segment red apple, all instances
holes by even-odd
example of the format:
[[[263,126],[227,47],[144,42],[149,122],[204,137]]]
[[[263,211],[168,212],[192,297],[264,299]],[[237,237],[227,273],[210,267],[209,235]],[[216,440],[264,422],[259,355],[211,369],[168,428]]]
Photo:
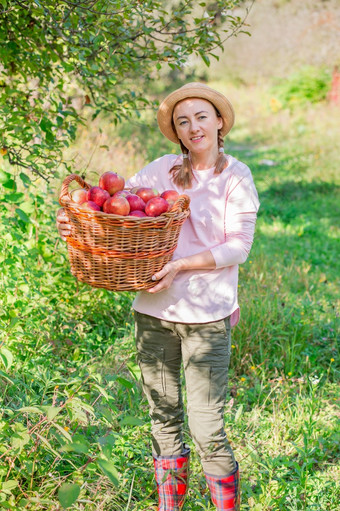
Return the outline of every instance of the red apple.
[[[103,173],[99,181],[99,186],[108,192],[111,196],[118,191],[120,191],[124,189],[125,183],[125,179],[121,176],[114,172],[110,171]]]
[[[87,193],[87,199],[88,201],[92,201],[94,202],[101,208],[106,200],[110,197],[110,194],[105,190],[100,187],[96,186],[94,186],[89,189]]]
[[[159,193],[155,188],[141,187],[135,192],[141,199],[143,199],[145,203],[149,200],[159,195]]]
[[[130,195],[130,191],[126,190],[120,190],[122,191],[118,191],[114,193],[114,196],[122,196],[126,198],[126,197]]]
[[[119,215],[126,216],[129,214],[130,210],[130,206],[126,198],[124,197],[116,196],[112,196],[104,203],[103,207],[103,211],[108,214],[114,214]]]
[[[71,193],[71,197],[73,201],[74,202],[78,204],[82,204],[87,201],[87,190],[83,188],[81,188],[79,189],[73,190]]]
[[[161,195],[161,197],[165,199],[169,204],[171,206],[175,203],[179,196],[179,194],[177,191],[173,190],[165,190]]]
[[[147,216],[144,211],[138,210],[134,210],[130,212],[128,216],[143,217],[147,217]]]
[[[133,211],[137,210],[144,211],[145,209],[145,204],[144,200],[139,197],[140,196],[133,194],[131,194],[126,197],[130,205],[130,210]]]
[[[164,199],[160,197],[154,197],[147,202],[145,208],[145,213],[149,216],[150,216],[154,217],[159,216],[163,213],[167,212],[169,208],[169,203]]]
[[[81,209],[87,210],[100,211],[101,211],[101,209],[99,205],[92,201],[87,201],[82,204],[81,205]]]

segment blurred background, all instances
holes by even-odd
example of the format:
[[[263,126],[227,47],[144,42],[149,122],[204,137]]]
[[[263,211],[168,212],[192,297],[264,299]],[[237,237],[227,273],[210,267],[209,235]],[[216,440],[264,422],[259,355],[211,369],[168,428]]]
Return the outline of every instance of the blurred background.
[[[340,7],[338,0],[312,0],[306,3],[295,0],[258,0],[252,5],[244,28],[251,35],[241,34],[226,41],[223,52],[217,50],[218,61],[212,59],[209,67],[196,57],[191,57],[182,71],[163,68],[160,79],[148,86],[147,95],[160,101],[170,91],[188,81],[204,81],[227,95],[234,106],[236,113],[236,123],[226,143],[233,142],[242,143],[278,142],[288,133],[308,131],[310,150],[330,153],[337,160],[336,141],[331,134],[336,136],[339,125],[339,78],[335,70],[340,67],[339,47]],[[110,122],[109,116],[90,122],[80,131],[76,142],[66,154],[66,158],[75,158],[75,169],[99,172],[113,169],[128,176],[137,171],[145,164],[166,151],[175,152],[178,148],[166,142],[158,132],[154,112],[146,111],[138,121],[130,120],[115,128]],[[335,164],[330,170],[334,177]],[[107,144],[109,149],[99,148]],[[82,101],[81,95],[78,100],[78,106]],[[77,107],[77,97],[73,101]],[[143,89],[143,82],[138,85]]]

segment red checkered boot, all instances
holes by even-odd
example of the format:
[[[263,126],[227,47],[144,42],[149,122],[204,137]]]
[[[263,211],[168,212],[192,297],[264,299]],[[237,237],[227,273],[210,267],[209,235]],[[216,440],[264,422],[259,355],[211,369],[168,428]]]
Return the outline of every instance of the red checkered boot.
[[[170,456],[154,457],[155,474],[159,499],[158,511],[180,511],[184,504],[187,490],[188,478],[189,460],[190,450],[186,449],[180,456]]]
[[[235,470],[227,476],[216,476],[205,474],[210,491],[212,500],[218,511],[226,510],[231,511],[239,511],[240,507],[240,484],[238,463]]]

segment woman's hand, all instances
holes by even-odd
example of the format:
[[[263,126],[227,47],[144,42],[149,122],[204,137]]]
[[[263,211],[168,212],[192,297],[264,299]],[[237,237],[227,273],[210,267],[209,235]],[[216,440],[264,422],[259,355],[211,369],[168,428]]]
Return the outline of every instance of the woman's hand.
[[[66,241],[66,237],[70,235],[71,233],[71,226],[69,218],[66,213],[66,211],[62,208],[58,210],[57,215],[56,223],[58,231],[63,241]]]
[[[166,264],[163,269],[156,273],[152,276],[152,280],[159,281],[153,288],[147,290],[147,292],[152,293],[156,293],[168,289],[171,285],[175,277],[181,268],[180,264],[180,260],[176,260],[178,261],[173,261]]]
[[[215,260],[210,250],[206,250],[197,254],[172,261],[166,264],[163,269],[153,275],[152,280],[160,280],[153,288],[146,290],[150,293],[156,293],[169,288],[178,272],[188,270],[216,270],[216,265]]]

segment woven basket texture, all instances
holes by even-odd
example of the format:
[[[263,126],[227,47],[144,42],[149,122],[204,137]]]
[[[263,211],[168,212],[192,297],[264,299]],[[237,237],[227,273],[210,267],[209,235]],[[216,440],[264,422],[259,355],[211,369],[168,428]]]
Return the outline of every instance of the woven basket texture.
[[[170,261],[176,248],[181,228],[190,213],[189,205],[191,201],[187,195],[180,195],[170,211],[157,217],[130,217],[85,210],[72,201],[69,191],[69,186],[72,181],[76,181],[81,187],[88,189],[92,187],[76,174],[71,174],[64,179],[59,198],[60,205],[64,207],[70,219],[71,227],[71,235],[67,237],[67,245],[72,274],[80,281],[88,284],[94,287],[103,288],[113,291],[136,291],[152,288],[156,284],[151,279],[152,275],[162,269],[166,263]]]

